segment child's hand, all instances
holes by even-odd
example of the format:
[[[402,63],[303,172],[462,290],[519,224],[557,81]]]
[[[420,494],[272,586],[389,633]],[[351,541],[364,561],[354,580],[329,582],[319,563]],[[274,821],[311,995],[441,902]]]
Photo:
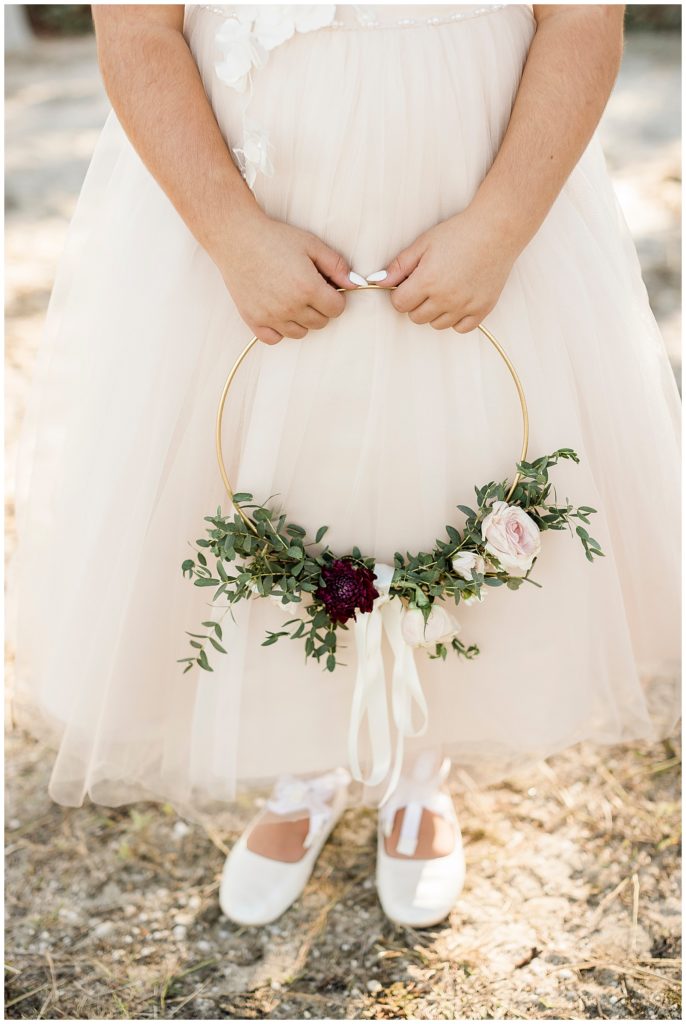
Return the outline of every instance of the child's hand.
[[[240,314],[254,335],[267,344],[275,344],[285,337],[300,339],[311,329],[323,329],[331,318],[340,316],[345,307],[345,295],[335,290],[336,286],[351,288],[352,284],[348,276],[350,268],[346,260],[312,233],[270,218],[260,210],[252,210],[231,222],[224,252],[212,254]]]
[[[480,213],[469,208],[422,233],[412,244],[400,252],[391,262],[383,286],[399,285],[391,294],[391,302],[398,311],[407,313],[412,321],[419,324],[429,323],[436,329],[453,328],[463,334],[475,329],[494,307],[497,302],[518,252],[502,238]]]

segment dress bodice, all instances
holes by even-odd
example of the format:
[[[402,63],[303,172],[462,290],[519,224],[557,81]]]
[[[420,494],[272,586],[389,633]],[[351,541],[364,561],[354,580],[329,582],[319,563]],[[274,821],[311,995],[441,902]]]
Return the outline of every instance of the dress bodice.
[[[214,70],[222,85],[243,95],[242,124],[242,137],[230,147],[239,169],[251,190],[259,174],[270,176],[274,173],[273,148],[265,127],[250,116],[249,109],[254,74],[265,64],[271,51],[296,35],[318,31],[359,31],[413,29],[424,31],[432,27],[447,26],[459,22],[470,22],[506,8],[506,3],[479,5],[331,5],[327,4],[307,5],[187,5],[186,12],[208,18],[217,23],[212,28],[216,52]]]

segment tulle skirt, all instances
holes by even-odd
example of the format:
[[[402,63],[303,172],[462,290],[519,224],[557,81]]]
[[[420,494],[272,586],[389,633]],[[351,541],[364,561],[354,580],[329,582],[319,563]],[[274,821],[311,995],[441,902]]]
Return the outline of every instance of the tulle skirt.
[[[109,805],[145,798],[171,801],[188,812],[233,801],[239,789],[268,782],[283,772],[311,773],[345,763],[356,654],[351,646],[333,675],[305,660],[301,641],[261,646],[266,629],[278,629],[287,616],[269,600],[246,601],[224,620],[226,655],[214,654],[214,671],[183,674],[177,660],[189,653],[185,635],[209,616],[208,593],[182,578],[180,564],[204,529],[203,517],[227,503],[215,461],[213,422],[226,373],[250,336],[216,268],[133,150],[114,114],[109,115],[87,174],[55,283],[18,466],[18,548],[9,574],[17,613],[17,707],[27,706],[32,724],[46,723],[58,746],[50,790],[55,800],[77,806],[86,796]],[[568,533],[547,533],[534,575],[543,589],[493,590],[482,605],[458,609],[463,639],[482,647],[476,660],[415,658],[430,710],[425,745],[441,745],[467,785],[484,785],[581,740],[611,743],[669,736],[679,716],[679,483],[677,390],[643,284],[637,257],[594,137],[534,239],[520,256],[486,325],[503,342],[524,384],[531,419],[530,457],[573,446],[583,461],[553,470],[559,497],[598,508],[592,530],[607,555],[591,566]],[[465,335],[414,324],[379,291],[348,295],[344,315],[302,340],[254,350],[237,379],[225,418],[226,461],[237,486],[263,500],[272,495],[308,531],[327,523],[330,546],[344,554],[353,545],[388,563],[396,550],[429,550],[479,484],[512,475],[520,444],[519,404],[506,368],[478,331]],[[467,206],[492,162],[503,137],[535,26],[529,6],[511,5],[480,16],[438,25],[296,33],[255,73],[250,110],[268,129],[276,157],[274,175],[257,177],[255,196],[268,215],[318,234],[364,275],[381,268],[417,235]],[[187,11],[185,31],[225,139],[234,146],[240,129],[242,97],[214,76],[216,14],[200,8]]]

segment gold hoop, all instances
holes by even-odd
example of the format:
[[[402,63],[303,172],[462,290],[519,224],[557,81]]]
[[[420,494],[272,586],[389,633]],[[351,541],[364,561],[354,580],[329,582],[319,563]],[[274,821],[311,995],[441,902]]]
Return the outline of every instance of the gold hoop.
[[[225,467],[222,444],[222,426],[224,410],[229,390],[242,363],[259,339],[254,335],[238,357],[230,370],[223,388],[217,412],[215,440],[217,458],[220,472],[227,494],[232,505],[249,528],[256,532],[253,522],[234,501],[234,492]],[[523,440],[519,461],[525,461],[527,452],[529,435],[529,422],[527,405],[522,384],[512,363],[501,344],[483,324],[479,324],[478,328],[489,341],[499,354],[507,367],[514,382],[520,402],[523,430]],[[371,284],[362,287],[344,288],[340,287],[335,290],[342,292],[363,292],[377,289],[387,291],[392,290],[399,286],[388,287],[378,284]],[[505,500],[510,498],[520,478],[520,474],[516,473]]]

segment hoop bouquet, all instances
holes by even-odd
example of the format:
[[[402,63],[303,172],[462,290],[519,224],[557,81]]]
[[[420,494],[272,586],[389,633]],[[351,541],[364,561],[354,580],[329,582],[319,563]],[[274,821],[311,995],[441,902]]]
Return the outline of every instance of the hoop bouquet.
[[[450,650],[470,660],[480,652],[476,644],[460,640],[460,626],[451,609],[482,602],[491,588],[519,589],[524,584],[538,585],[529,575],[541,553],[543,532],[566,529],[577,537],[589,562],[604,553],[587,529],[594,508],[559,501],[548,475],[560,460],[580,461],[576,451],[566,447],[527,462],[529,426],[525,394],[514,367],[498,340],[482,324],[478,328],[503,359],[517,388],[522,413],[523,441],[513,480],[493,481],[474,488],[476,500],[456,506],[464,518],[460,526],[448,525],[430,552],[396,552],[392,565],[382,564],[356,547],[344,553],[334,551],[324,542],[328,526],[320,526],[311,537],[303,527],[289,521],[287,514],[255,501],[251,492],[234,492],[225,468],[222,444],[222,418],[229,390],[239,368],[258,340],[254,336],[237,359],[226,380],[217,412],[216,447],[219,468],[233,511],[206,516],[206,535],[195,542],[195,558],[187,558],[182,565],[183,576],[212,591],[212,602],[227,610],[242,601],[265,596],[281,606],[286,617],[280,630],[267,631],[263,646],[287,637],[303,643],[305,657],[315,659],[332,672],[339,663],[339,637],[355,622],[358,647],[366,642],[359,630],[371,613],[386,606],[386,627],[397,657],[403,646],[426,649],[430,657],[445,659]],[[210,672],[209,652],[225,652],[221,623],[214,618],[203,621],[204,632],[189,633],[192,652],[179,660],[188,672],[195,666]],[[350,291],[370,291],[383,286],[369,285]]]

